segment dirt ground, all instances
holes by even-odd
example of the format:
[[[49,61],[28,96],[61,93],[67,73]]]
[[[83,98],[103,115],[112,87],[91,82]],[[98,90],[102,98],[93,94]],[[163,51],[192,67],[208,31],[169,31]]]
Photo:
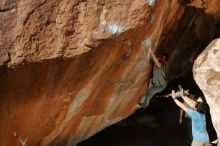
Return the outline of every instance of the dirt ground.
[[[160,100],[160,104],[158,106],[157,102],[153,102],[147,110],[140,110],[135,113],[126,120],[122,121],[117,124],[107,128],[89,139],[77,145],[78,146],[190,146],[190,143],[187,138],[187,134],[185,130],[183,125],[178,124],[178,108],[168,99],[164,100]]]

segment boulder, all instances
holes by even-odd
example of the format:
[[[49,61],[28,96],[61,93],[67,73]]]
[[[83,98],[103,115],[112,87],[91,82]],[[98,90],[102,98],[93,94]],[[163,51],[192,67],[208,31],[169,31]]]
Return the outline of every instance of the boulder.
[[[145,94],[151,70],[151,65],[149,59],[149,53],[143,45],[143,41],[147,39],[152,45],[152,50],[155,51],[160,41],[161,35],[164,30],[169,30],[181,17],[184,10],[184,6],[180,5],[177,0],[170,1],[142,0],[0,0],[0,7],[0,109],[0,136],[1,146],[20,146],[19,137],[23,140],[28,139],[27,144],[34,146],[56,146],[63,145],[72,146],[89,137],[108,126],[117,122],[127,117],[137,109],[137,100]]]
[[[220,121],[219,123],[220,115],[220,91],[219,93],[220,85],[220,39],[215,39],[217,40],[212,41],[208,46],[199,56],[196,60],[194,64],[193,71],[194,77],[196,81],[196,82],[202,91],[205,97],[210,108],[211,117],[212,117],[213,126],[215,127],[218,137],[220,137]]]

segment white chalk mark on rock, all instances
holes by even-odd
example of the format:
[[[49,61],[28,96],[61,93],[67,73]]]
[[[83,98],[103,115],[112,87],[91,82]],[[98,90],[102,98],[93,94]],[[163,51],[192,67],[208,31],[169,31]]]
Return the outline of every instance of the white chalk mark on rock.
[[[107,24],[108,30],[113,34],[119,34],[125,31],[125,29],[121,26],[115,23],[109,23],[111,24]]]
[[[157,0],[147,0],[147,3],[151,6],[153,7],[155,5],[156,1]]]
[[[143,42],[145,46],[148,50],[150,52],[152,49],[152,42],[151,38],[147,38],[149,39],[145,39]]]
[[[18,136],[16,132],[13,132],[14,137],[16,137],[22,145],[23,146],[27,146],[27,144],[28,138],[27,138],[24,140],[20,139],[22,138]]]

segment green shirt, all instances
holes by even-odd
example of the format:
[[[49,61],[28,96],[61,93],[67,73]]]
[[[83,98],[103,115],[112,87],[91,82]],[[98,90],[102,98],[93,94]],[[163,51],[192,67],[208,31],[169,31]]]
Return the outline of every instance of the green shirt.
[[[166,66],[165,64],[161,64],[161,67],[160,68],[155,65],[154,64],[153,71],[153,82],[154,86],[162,86],[166,84],[167,84],[167,79],[166,70]]]

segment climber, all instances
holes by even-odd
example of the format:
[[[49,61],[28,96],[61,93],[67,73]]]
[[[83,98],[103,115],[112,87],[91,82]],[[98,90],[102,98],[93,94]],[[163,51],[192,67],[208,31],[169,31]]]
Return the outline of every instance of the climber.
[[[206,129],[206,124],[205,109],[205,105],[202,98],[200,97],[195,101],[191,99],[186,95],[184,94],[183,90],[179,92],[174,93],[176,92],[173,89],[172,92],[172,97],[177,105],[178,106],[184,111],[185,111],[190,118],[191,119],[192,131],[193,140],[191,144],[191,146],[209,146],[209,138],[208,133]],[[185,106],[185,105],[178,100],[177,97],[182,97],[183,99],[190,107]]]
[[[148,90],[145,96],[143,98],[142,97],[138,103],[142,108],[146,108],[148,105],[152,97],[156,94],[163,91],[166,88],[167,84],[166,66],[166,64],[169,58],[168,54],[164,53],[159,57],[157,58],[151,50],[151,43],[147,42],[146,41],[145,45],[148,49],[149,48],[150,55],[153,60],[155,64],[153,67],[153,76],[150,82]]]

